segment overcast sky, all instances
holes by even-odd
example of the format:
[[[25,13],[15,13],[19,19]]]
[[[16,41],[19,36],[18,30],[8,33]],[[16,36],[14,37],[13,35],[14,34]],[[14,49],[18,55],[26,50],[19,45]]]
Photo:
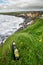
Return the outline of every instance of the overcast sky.
[[[43,10],[43,0],[0,0],[0,12],[9,11],[7,10],[11,11],[24,10],[28,10],[32,8],[36,9],[34,8],[38,9],[39,8]]]

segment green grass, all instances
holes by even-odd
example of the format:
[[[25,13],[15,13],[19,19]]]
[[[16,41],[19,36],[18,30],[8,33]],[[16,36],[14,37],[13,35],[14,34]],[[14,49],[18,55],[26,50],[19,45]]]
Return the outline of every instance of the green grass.
[[[22,30],[17,32],[10,37],[9,37],[5,43],[1,48],[0,46],[0,65],[43,65],[43,19],[36,19],[33,24],[30,25],[22,31]],[[20,59],[19,60],[15,60],[13,59],[12,48],[12,41],[14,40],[19,51],[20,55]]]

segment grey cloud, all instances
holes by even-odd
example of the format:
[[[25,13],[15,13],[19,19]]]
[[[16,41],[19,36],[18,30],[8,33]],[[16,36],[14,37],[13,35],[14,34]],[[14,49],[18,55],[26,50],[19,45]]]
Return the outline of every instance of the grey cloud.
[[[37,9],[42,10],[43,10],[43,0],[8,0],[9,3],[3,6],[1,7],[3,8],[0,7],[2,10],[3,11],[9,11],[7,10],[12,11],[21,11],[25,10],[25,11],[30,9],[31,11],[31,9],[34,10],[39,10]],[[1,10],[0,9],[0,11],[1,11]]]

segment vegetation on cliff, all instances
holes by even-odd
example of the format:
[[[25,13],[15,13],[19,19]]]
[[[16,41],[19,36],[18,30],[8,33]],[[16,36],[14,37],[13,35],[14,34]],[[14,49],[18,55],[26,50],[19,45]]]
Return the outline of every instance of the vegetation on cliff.
[[[0,65],[43,65],[43,19],[37,19],[33,22],[35,23],[33,23],[23,30],[17,32],[7,39],[7,40],[1,48],[0,46]],[[19,60],[15,60],[13,59],[12,48],[12,41],[14,40],[16,44],[20,54],[20,59]]]

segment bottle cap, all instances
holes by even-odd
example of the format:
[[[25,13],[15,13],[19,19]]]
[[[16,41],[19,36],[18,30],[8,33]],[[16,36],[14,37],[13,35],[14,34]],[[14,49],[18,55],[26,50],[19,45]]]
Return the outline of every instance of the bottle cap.
[[[13,42],[13,45],[15,45],[15,42]]]

